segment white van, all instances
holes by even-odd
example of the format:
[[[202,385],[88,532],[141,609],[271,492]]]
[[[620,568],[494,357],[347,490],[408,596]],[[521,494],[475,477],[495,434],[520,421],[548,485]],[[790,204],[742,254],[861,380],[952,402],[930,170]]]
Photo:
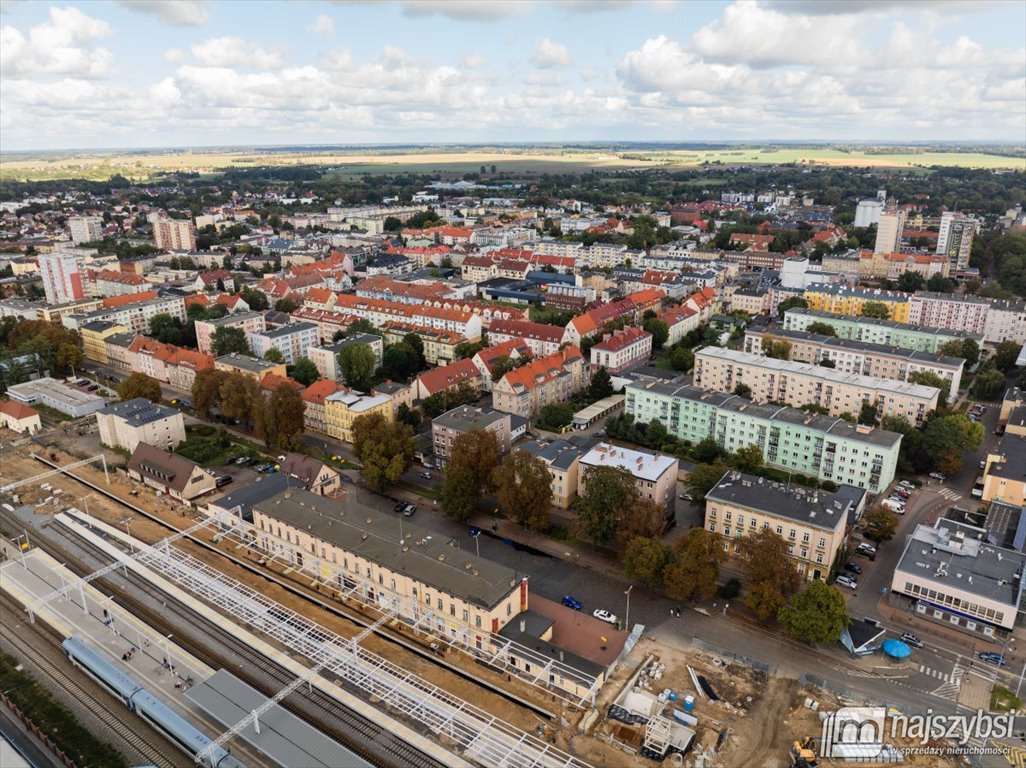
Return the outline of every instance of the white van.
[[[886,499],[881,502],[881,505],[899,515],[904,515],[905,511],[904,505],[891,499]]]

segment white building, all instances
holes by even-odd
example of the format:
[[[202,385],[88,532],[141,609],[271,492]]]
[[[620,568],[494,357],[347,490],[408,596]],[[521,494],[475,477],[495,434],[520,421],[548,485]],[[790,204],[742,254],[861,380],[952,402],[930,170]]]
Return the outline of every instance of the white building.
[[[83,243],[94,242],[102,239],[103,219],[98,216],[75,216],[68,219],[69,232],[73,244],[77,246]]]
[[[57,251],[52,253],[43,253],[38,255],[38,263],[48,305],[62,304],[86,298],[85,282],[82,270],[82,257],[71,253]]]
[[[899,252],[906,216],[905,210],[894,210],[881,213],[879,217],[877,234],[873,253],[894,253]]]
[[[261,358],[272,348],[277,349],[283,354],[285,365],[293,365],[301,357],[307,356],[307,351],[319,343],[319,333],[317,324],[304,322],[286,325],[261,333],[250,335],[250,342],[254,355]]]
[[[972,246],[978,223],[975,218],[958,212],[947,211],[942,214],[936,249],[936,254],[948,256],[950,263],[950,269],[953,271],[965,269],[968,265]]]
[[[601,442],[580,458],[577,494],[584,495],[590,468],[609,467],[626,470],[635,479],[635,483],[641,497],[658,503],[666,509],[668,517],[673,515],[675,504],[674,498],[678,474],[679,460],[674,457],[633,450]]]
[[[133,452],[141,441],[171,451],[186,439],[183,414],[179,410],[154,403],[144,398],[135,398],[130,400],[113,404],[96,412],[100,441],[105,445]]]
[[[884,201],[877,199],[863,199],[858,204],[856,210],[854,222],[854,227],[863,228],[879,223],[880,216],[884,208]]]
[[[196,238],[196,228],[190,220],[183,220],[159,217],[152,221],[154,241],[157,248],[172,251],[197,251]]]

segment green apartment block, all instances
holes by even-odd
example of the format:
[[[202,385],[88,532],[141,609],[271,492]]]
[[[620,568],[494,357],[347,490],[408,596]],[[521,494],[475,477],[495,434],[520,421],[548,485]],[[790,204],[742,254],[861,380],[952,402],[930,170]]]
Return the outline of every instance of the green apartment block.
[[[731,452],[755,443],[760,448],[767,465],[837,483],[855,486],[874,494],[880,493],[893,481],[902,435],[875,428],[852,424],[840,419],[807,413],[795,408],[770,405],[759,405],[735,395],[704,391],[698,387],[657,382],[645,385],[633,384],[626,388],[625,412],[630,413],[637,422],[647,423],[658,419],[674,437],[694,443],[712,437],[722,449]]]
[[[784,330],[805,331],[811,323],[822,322],[832,325],[839,338],[865,342],[936,354],[939,347],[951,340],[973,339],[982,347],[983,335],[897,322],[889,320],[836,314],[803,308],[786,310],[783,325]]]

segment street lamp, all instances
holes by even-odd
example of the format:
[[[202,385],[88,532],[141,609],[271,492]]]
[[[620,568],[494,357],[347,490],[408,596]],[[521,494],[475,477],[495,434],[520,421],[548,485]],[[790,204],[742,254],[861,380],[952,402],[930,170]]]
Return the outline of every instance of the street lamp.
[[[626,597],[625,628],[630,633],[629,617],[630,599],[630,594],[633,588],[633,584],[628,587],[628,588],[625,592]]]
[[[479,537],[481,533],[481,529],[475,526],[470,529],[469,534],[475,541],[476,553],[478,557],[480,557],[479,546]]]

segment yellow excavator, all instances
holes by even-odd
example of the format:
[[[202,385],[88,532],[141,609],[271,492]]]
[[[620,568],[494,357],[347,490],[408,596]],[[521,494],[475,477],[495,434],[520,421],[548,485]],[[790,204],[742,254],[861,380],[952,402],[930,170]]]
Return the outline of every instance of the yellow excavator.
[[[810,737],[804,737],[806,738],[794,741],[790,752],[792,768],[816,768],[818,759],[814,747],[814,740]]]

